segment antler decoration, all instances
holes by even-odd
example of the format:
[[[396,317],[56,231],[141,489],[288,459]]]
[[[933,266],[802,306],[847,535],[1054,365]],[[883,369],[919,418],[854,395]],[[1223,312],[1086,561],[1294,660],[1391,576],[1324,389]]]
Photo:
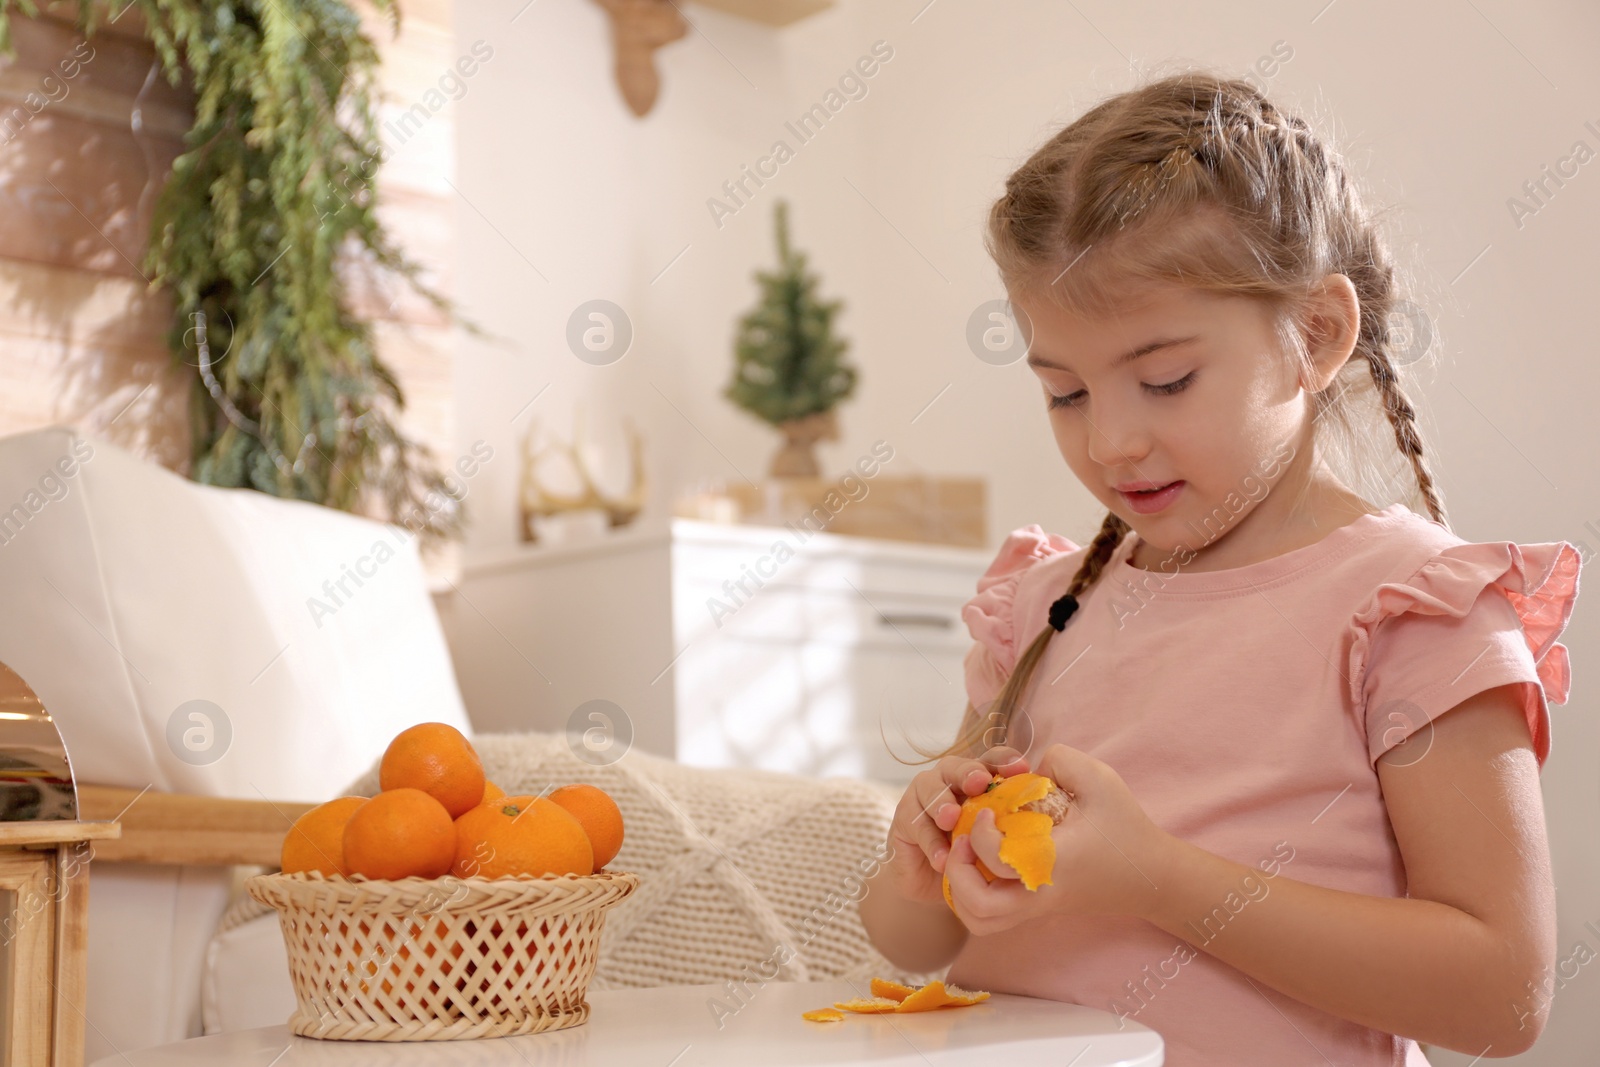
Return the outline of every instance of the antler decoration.
[[[654,106],[660,87],[660,80],[653,61],[653,50],[683,37],[688,31],[686,20],[671,0],[595,0],[610,16],[615,54],[615,76],[624,99],[635,116],[642,117]]]
[[[530,425],[524,440],[524,466],[521,496],[522,540],[531,543],[538,542],[533,519],[579,510],[596,509],[605,510],[611,529],[631,523],[643,509],[647,488],[643,459],[643,441],[630,419],[627,423],[631,457],[628,489],[620,496],[608,496],[599,489],[582,455],[582,416],[580,411],[574,418],[574,435],[572,443],[557,443],[537,449],[533,444],[536,423]],[[536,469],[539,461],[548,454],[561,454],[568,458],[582,486],[582,491],[575,495],[552,492],[538,483]]]

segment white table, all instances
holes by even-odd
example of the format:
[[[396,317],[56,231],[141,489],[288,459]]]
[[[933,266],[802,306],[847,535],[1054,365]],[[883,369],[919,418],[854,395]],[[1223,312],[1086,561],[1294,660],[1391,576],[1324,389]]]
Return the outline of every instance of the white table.
[[[714,999],[736,1008],[723,984],[589,992],[590,1018],[580,1026],[518,1037],[436,1042],[365,1042],[318,1040],[292,1036],[285,1025],[206,1037],[102,1059],[94,1067],[387,1067],[785,1067],[820,1063],[845,1067],[967,1067],[1005,1057],[1009,1062],[1099,1067],[1161,1067],[1164,1043],[1156,1033],[1131,1021],[1119,1032],[1115,1016],[1099,1009],[1001,993],[973,1006],[894,1015],[847,1015],[841,1023],[812,1023],[801,1018],[802,1012],[869,993],[846,982],[768,983],[752,990],[742,1009],[718,1022],[709,1005]]]

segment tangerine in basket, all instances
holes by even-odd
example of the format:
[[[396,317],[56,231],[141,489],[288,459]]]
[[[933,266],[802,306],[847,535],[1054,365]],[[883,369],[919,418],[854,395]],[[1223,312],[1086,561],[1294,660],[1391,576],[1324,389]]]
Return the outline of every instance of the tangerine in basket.
[[[594,872],[594,851],[582,824],[566,809],[544,797],[510,796],[477,807],[454,820],[455,848],[452,873],[459,877],[505,878],[520,875],[570,874],[588,875]]]
[[[624,832],[623,818],[620,809],[611,796],[594,785],[580,783],[560,787],[549,794],[549,800],[563,807],[578,819],[590,839],[593,850],[593,865],[595,870],[600,870],[617,854],[623,842]]]
[[[414,876],[433,879],[450,871],[455,857],[455,827],[447,810],[439,801],[418,788],[404,787],[383,790],[354,811],[346,824],[343,837],[344,859],[348,872],[372,879],[394,880]]]
[[[410,945],[420,939],[423,933],[422,924],[411,922],[405,939],[396,944],[388,938],[374,939],[374,932],[370,923],[364,920],[356,925],[366,948],[361,957],[360,973],[367,977],[356,980],[361,992],[369,992],[370,988],[367,978],[376,977],[382,972],[392,976],[409,975],[405,983],[406,993],[414,993],[416,988],[414,977],[422,973],[417,966],[405,964],[412,956]],[[379,984],[385,995],[393,993],[394,986],[390,978],[385,976]],[[347,959],[345,963],[346,974],[356,975],[358,970],[356,959]],[[438,921],[436,933],[441,940],[448,935],[448,929],[444,921]],[[461,950],[459,943],[454,946],[454,957],[460,957]],[[437,982],[431,982],[432,991],[437,993]],[[341,933],[348,932],[343,927]]]
[[[380,761],[379,784],[383,791],[404,787],[419,789],[431,795],[443,805],[452,819],[481,803],[485,795],[485,777],[480,758],[469,740],[458,729],[445,723],[427,722],[407,728],[393,738]]]
[[[343,834],[346,825],[355,810],[366,803],[367,797],[346,796],[319,805],[302,814],[293,824],[283,840],[280,868],[284,874],[317,871],[328,877],[347,877],[349,873],[344,860]]]

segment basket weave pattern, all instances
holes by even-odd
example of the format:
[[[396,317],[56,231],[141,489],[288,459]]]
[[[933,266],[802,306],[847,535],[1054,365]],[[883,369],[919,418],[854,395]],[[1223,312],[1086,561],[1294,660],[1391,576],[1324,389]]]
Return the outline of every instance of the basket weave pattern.
[[[407,1041],[509,1036],[580,1025],[590,1014],[584,994],[594,974],[606,910],[634,892],[639,878],[627,872],[605,871],[586,876],[570,875],[497,879],[409,878],[401,880],[327,879],[318,873],[264,874],[248,878],[245,887],[250,896],[278,910],[298,1007],[288,1023],[293,1033],[316,1038]]]

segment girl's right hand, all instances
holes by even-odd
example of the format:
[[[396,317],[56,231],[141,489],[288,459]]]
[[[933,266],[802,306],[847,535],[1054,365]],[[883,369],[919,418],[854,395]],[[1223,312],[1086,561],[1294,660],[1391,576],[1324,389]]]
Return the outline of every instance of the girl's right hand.
[[[892,853],[886,864],[890,885],[907,900],[934,902],[943,900],[942,885],[944,867],[951,845],[949,831],[955,827],[965,798],[985,791],[995,773],[1008,777],[1029,770],[1026,760],[1019,751],[1006,745],[988,749],[980,758],[945,757],[932,768],[915,775],[898,805],[888,834]]]

